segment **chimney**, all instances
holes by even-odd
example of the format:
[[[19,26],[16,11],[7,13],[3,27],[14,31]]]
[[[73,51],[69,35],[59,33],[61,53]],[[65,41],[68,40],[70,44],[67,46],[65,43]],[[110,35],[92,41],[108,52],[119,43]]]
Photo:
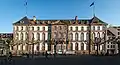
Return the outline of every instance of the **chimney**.
[[[36,17],[34,15],[33,17],[33,21],[36,21]]]
[[[77,20],[78,20],[78,16],[75,16],[75,22],[78,23]]]

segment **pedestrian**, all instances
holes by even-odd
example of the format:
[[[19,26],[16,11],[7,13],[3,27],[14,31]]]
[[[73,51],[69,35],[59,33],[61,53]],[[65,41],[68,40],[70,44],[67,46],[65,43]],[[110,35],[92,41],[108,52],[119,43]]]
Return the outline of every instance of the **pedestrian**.
[[[45,55],[46,59],[48,59],[48,54],[46,50]]]

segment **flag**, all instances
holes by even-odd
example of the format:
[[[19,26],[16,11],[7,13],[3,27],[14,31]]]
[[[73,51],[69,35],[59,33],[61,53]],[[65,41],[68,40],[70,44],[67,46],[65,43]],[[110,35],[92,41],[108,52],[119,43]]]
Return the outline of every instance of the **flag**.
[[[91,5],[90,3],[90,7],[94,5],[94,1]]]
[[[26,0],[24,6],[28,5],[27,4],[27,0]]]

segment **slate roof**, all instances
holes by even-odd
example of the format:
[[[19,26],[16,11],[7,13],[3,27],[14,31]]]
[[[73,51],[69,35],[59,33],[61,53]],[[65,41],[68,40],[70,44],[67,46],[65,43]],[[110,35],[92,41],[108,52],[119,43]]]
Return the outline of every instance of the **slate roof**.
[[[17,25],[22,24],[26,25],[29,24],[49,24],[50,21],[51,24],[56,23],[57,23],[57,20],[59,24],[76,24],[76,20],[74,19],[64,19],[58,20],[60,19],[54,20],[39,20],[37,19],[34,23],[33,19],[28,19],[26,16],[24,17],[18,21],[12,24],[15,25],[19,24]],[[88,24],[94,21],[98,21],[103,24],[108,24],[104,22],[103,21],[96,17],[91,18],[93,19],[79,19],[77,20],[77,24]]]

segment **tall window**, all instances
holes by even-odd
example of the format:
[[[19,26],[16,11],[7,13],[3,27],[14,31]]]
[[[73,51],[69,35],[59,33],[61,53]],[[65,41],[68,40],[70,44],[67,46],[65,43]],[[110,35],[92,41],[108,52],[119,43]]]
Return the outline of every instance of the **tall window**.
[[[34,27],[32,27],[33,32],[34,31]]]
[[[56,40],[57,36],[57,33],[55,31],[54,33],[54,37]]]
[[[84,31],[84,27],[82,25],[81,30],[82,31]]]
[[[75,36],[75,40],[78,41],[78,33],[76,33]]]
[[[76,31],[78,31],[78,27],[76,27]]]
[[[37,40],[40,40],[40,35],[41,34],[37,33]]]
[[[93,26],[93,30],[95,30],[95,26]]]
[[[34,40],[34,33],[32,33],[32,40]]]
[[[57,30],[57,26],[55,26],[54,29]]]
[[[100,26],[99,27],[98,25],[97,30],[100,30]]]
[[[18,31],[19,29],[18,25],[16,30]]]
[[[45,31],[45,27],[43,27],[43,31]]]
[[[98,31],[97,36],[99,39],[100,37],[100,33]]]
[[[26,31],[25,39],[28,40],[29,38],[28,33]]]
[[[89,26],[87,26],[87,32],[89,30]]]
[[[72,27],[70,27],[70,31],[72,31]]]
[[[70,33],[70,41],[74,40],[73,39],[73,35],[74,34]]]
[[[89,41],[89,33],[87,33],[86,36],[86,41]]]
[[[81,50],[84,50],[84,43],[81,43]]]
[[[62,30],[62,27],[60,25],[59,29]]]
[[[60,31],[59,36],[61,38],[63,38],[63,35]]]
[[[37,28],[38,32],[40,29],[38,26]]]
[[[81,41],[84,41],[84,33],[81,33]]]
[[[78,43],[75,43],[75,50],[78,50]]]
[[[23,30],[23,26],[22,25],[21,30]]]
[[[21,40],[23,40],[23,33],[21,33]]]
[[[16,40],[18,40],[19,36],[18,32],[17,34],[16,32]]]
[[[42,40],[45,40],[45,33],[43,33],[42,36]]]

